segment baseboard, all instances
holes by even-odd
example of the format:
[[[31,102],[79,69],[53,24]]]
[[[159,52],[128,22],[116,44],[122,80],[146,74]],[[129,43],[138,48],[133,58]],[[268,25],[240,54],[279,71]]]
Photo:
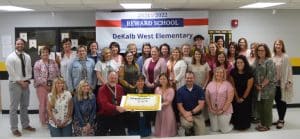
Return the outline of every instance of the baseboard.
[[[38,114],[39,112],[39,110],[28,110],[28,114]],[[9,110],[2,110],[2,114],[9,114]],[[18,113],[19,115],[19,111],[18,109]]]

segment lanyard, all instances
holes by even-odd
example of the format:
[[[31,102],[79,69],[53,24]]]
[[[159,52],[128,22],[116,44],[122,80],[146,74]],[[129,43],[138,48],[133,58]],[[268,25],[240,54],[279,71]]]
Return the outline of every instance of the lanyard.
[[[111,93],[113,97],[112,100],[113,104],[117,105],[117,96],[116,85],[114,88],[114,92],[113,90],[107,83],[106,85]]]
[[[44,63],[44,64],[47,69],[47,80],[49,80],[50,72],[50,60],[48,58],[48,64]]]
[[[217,105],[218,101],[218,97],[220,88],[221,88],[222,84],[219,84],[219,86],[216,82],[216,92],[215,103],[214,105],[217,109],[218,107],[218,103]]]

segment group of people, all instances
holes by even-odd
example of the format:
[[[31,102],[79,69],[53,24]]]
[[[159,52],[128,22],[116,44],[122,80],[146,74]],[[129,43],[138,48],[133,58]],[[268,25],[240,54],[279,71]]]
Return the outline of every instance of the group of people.
[[[98,43],[93,41],[87,46],[79,46],[76,53],[71,50],[71,39],[65,38],[62,42],[62,50],[60,55],[56,54],[54,58],[50,58],[50,48],[46,46],[39,51],[40,60],[36,61],[32,69],[30,56],[23,51],[26,43],[23,39],[16,39],[16,50],[7,57],[6,64],[9,75],[10,107],[10,120],[12,133],[16,136],[23,135],[18,129],[17,111],[19,104],[22,128],[31,131],[36,131],[29,124],[27,109],[29,102],[29,86],[33,74],[33,82],[39,101],[39,118],[42,125],[49,128],[51,137],[64,136],[83,136],[132,135],[166,137],[170,137],[178,135],[206,135],[206,123],[210,123],[211,131],[226,133],[230,132],[233,128],[237,130],[245,130],[251,127],[251,122],[259,122],[255,130],[262,131],[268,131],[273,123],[279,129],[283,128],[287,102],[291,101],[293,94],[293,84],[292,71],[285,48],[284,41],[276,40],[273,47],[273,57],[268,46],[263,43],[252,43],[249,50],[246,38],[240,38],[237,43],[231,41],[229,46],[224,46],[224,40],[218,39],[216,43],[209,43],[208,47],[204,47],[204,37],[200,35],[195,35],[193,45],[187,44],[172,49],[166,42],[158,47],[145,42],[142,46],[142,53],[138,55],[136,43],[127,44],[127,50],[124,54],[120,54],[120,46],[117,42],[113,42],[107,47],[102,48],[100,53]],[[120,106],[122,96],[129,94],[139,94],[137,93],[158,94],[162,96],[162,106],[161,111],[153,112],[148,111],[138,112],[127,110]],[[277,122],[272,122],[272,107],[275,98],[279,118]]]

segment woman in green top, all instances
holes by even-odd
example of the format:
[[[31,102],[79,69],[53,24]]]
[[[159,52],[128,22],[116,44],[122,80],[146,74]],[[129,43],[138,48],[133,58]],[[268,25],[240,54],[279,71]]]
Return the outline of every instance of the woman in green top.
[[[261,131],[266,131],[270,129],[269,127],[272,125],[272,110],[273,102],[275,95],[275,65],[271,58],[271,54],[269,49],[267,45],[265,44],[259,44],[257,48],[256,49],[256,59],[253,65],[254,69],[254,73],[255,81],[254,88],[256,89],[258,106],[258,112],[260,116],[260,123],[256,128],[256,130]]]

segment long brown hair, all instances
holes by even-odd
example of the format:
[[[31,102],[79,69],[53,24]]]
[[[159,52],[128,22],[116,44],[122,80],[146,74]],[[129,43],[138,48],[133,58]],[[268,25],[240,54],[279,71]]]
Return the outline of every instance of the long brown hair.
[[[276,43],[280,43],[282,46],[282,53],[286,53],[284,41],[279,39],[280,40],[276,40],[274,43],[273,48],[274,55],[276,55],[275,45]]]

